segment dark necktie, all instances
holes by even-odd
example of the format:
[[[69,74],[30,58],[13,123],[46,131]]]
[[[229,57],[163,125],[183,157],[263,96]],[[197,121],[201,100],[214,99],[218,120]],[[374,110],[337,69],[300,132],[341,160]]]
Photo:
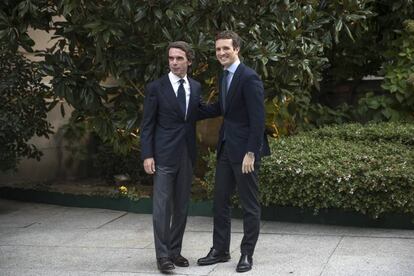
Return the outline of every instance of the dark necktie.
[[[225,109],[226,104],[226,100],[228,89],[227,79],[229,72],[228,70],[224,70],[222,80],[222,95],[223,109]]]
[[[183,79],[181,79],[179,80],[180,84],[177,93],[177,97],[179,105],[184,115],[186,114],[186,99],[185,90],[183,84],[186,81]]]

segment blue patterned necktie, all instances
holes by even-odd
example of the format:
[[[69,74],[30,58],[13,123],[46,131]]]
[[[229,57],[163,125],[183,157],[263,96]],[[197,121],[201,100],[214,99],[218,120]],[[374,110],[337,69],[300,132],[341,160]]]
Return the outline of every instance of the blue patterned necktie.
[[[223,109],[225,109],[226,104],[226,100],[228,89],[227,79],[228,77],[229,72],[228,70],[224,70],[222,80],[222,95]]]
[[[180,84],[177,93],[177,97],[179,105],[184,115],[186,114],[186,99],[185,90],[183,84],[186,81],[183,79],[181,79],[179,80]]]

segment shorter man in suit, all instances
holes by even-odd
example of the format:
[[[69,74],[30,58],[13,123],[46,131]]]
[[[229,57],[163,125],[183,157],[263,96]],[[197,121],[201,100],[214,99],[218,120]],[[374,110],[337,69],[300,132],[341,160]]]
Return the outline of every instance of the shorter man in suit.
[[[264,93],[263,83],[257,73],[252,69],[240,62],[238,54],[240,49],[241,39],[234,31],[223,31],[217,35],[215,45],[217,58],[224,70],[220,77],[219,102],[208,107],[209,113],[223,116],[223,123],[221,127],[217,149],[217,162],[214,195],[214,221],[213,246],[207,256],[198,260],[198,265],[209,265],[230,260],[229,252],[231,231],[230,202],[232,193],[237,188],[243,211],[243,221],[244,235],[240,246],[241,256],[236,268],[237,273],[251,270],[253,263],[253,255],[256,243],[259,235],[261,210],[258,195],[258,166],[261,157],[270,153],[264,130],[265,126]]]
[[[168,47],[169,73],[147,85],[141,129],[141,154],[145,171],[149,174],[153,174],[153,224],[156,256],[158,269],[164,273],[171,271],[177,266],[185,267],[190,265],[188,260],[181,255],[183,236],[186,224],[194,164],[196,159],[196,142],[195,125],[198,115],[201,87],[199,83],[187,76],[188,69],[194,57],[193,51],[185,41],[171,42]]]

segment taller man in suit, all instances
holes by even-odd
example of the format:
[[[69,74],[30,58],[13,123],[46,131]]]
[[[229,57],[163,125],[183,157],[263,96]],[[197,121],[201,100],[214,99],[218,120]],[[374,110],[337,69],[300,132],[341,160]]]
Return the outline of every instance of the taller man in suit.
[[[185,267],[189,265],[188,260],[181,255],[182,242],[186,223],[193,169],[196,157],[196,144],[195,125],[199,109],[201,87],[199,83],[187,76],[188,69],[194,57],[194,53],[187,43],[180,41],[170,43],[168,47],[169,73],[147,85],[141,129],[141,155],[146,173],[153,174],[153,224],[156,256],[158,269],[162,272],[168,272],[178,266]]]
[[[237,272],[249,271],[252,267],[253,262],[252,258],[259,233],[261,209],[258,197],[258,166],[261,157],[270,153],[266,137],[264,133],[265,127],[264,90],[261,79],[254,70],[241,63],[238,56],[242,39],[233,31],[223,31],[217,35],[215,44],[216,56],[224,70],[220,78],[219,99],[218,103],[209,107],[212,113],[223,116],[223,123],[220,130],[219,139],[217,147],[217,161],[214,196],[214,221],[213,246],[207,256],[198,260],[198,265],[208,265],[228,261],[230,257],[229,251],[231,230],[230,201],[232,193],[237,188],[243,211],[243,220],[244,236],[241,243],[241,256],[236,268]]]

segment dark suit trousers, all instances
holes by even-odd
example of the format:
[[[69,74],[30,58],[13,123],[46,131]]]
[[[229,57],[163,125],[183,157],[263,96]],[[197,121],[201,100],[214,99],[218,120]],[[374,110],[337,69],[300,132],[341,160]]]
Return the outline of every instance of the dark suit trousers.
[[[231,224],[231,216],[230,199],[236,187],[243,210],[243,221],[244,235],[241,244],[241,254],[253,255],[256,243],[258,239],[260,227],[260,216],[261,210],[258,198],[258,182],[257,173],[259,166],[255,166],[255,171],[248,174],[242,174],[242,164],[238,163],[231,163],[228,157],[225,142],[219,156],[216,171],[214,198],[214,223],[213,246],[216,250],[225,251],[229,251],[230,244]]]
[[[192,170],[192,164],[186,147],[182,152],[182,156],[177,157],[180,162],[175,166],[160,166],[156,165],[156,170],[153,181],[153,225],[155,245],[156,255],[157,258],[174,256],[181,253],[182,243],[184,232],[186,225],[193,171]]]

